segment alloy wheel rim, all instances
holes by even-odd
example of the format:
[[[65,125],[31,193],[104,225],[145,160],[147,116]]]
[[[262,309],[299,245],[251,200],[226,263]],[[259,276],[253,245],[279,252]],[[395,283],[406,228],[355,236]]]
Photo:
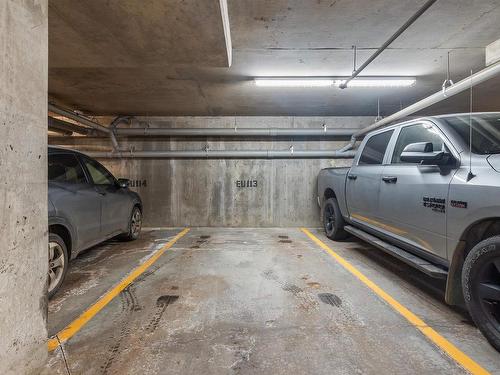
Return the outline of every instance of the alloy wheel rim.
[[[328,232],[332,231],[334,229],[335,219],[334,214],[334,210],[332,206],[331,205],[327,205],[325,208],[325,214],[326,228]]]
[[[482,310],[490,323],[498,330],[500,330],[500,257],[489,261],[483,265],[479,274],[479,281],[476,288]]]
[[[48,272],[49,282],[48,291],[50,292],[54,290],[61,280],[63,276],[65,265],[65,261],[64,252],[61,246],[56,242],[49,242],[48,249]]]
[[[142,219],[141,214],[139,210],[135,210],[135,211],[132,217],[131,226],[131,233],[135,236],[139,235],[142,223]]]

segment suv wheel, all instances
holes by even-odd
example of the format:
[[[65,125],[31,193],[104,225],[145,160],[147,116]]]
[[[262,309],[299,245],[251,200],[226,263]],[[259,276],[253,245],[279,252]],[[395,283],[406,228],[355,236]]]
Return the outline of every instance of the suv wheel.
[[[480,330],[494,348],[500,352],[500,236],[495,236],[479,242],[470,252],[465,261],[462,276],[462,280],[464,296],[468,310],[473,320]]]
[[[122,238],[127,241],[129,241],[136,240],[139,236],[141,231],[142,225],[142,213],[138,206],[134,206],[130,217],[128,231]]]
[[[68,255],[66,246],[61,237],[56,234],[51,233],[49,234],[48,253],[48,297],[51,298],[55,294],[62,284],[66,275],[68,267]]]
[[[323,206],[322,213],[323,224],[325,232],[327,237],[333,240],[342,240],[347,237],[347,233],[343,230],[345,223],[340,210],[337,200],[334,198],[330,198],[325,201]]]

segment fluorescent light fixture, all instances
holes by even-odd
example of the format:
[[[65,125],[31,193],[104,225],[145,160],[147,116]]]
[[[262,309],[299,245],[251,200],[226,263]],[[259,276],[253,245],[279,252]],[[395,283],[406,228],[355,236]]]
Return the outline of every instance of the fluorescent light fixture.
[[[416,79],[408,77],[402,78],[386,77],[388,78],[355,78],[347,83],[347,87],[360,87],[364,88],[377,87],[411,87],[416,83]],[[334,85],[339,86],[346,81],[345,80],[336,80]]]
[[[324,87],[333,86],[334,82],[334,79],[328,78],[264,78],[255,78],[254,81],[256,86],[263,87]]]
[[[263,87],[329,87],[334,86],[338,87],[347,79],[344,77],[263,77],[254,79],[256,86]],[[358,78],[355,78],[348,83],[347,87],[365,88],[406,87],[412,87],[416,82],[416,78],[412,77],[362,77]]]

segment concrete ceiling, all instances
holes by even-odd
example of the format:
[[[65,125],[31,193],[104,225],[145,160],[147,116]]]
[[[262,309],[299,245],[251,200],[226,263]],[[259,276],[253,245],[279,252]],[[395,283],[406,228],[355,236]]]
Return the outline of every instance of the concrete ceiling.
[[[53,100],[92,114],[202,115],[376,115],[378,98],[381,104],[381,112],[384,116],[439,90],[445,77],[446,55],[451,50],[451,74],[455,82],[484,67],[485,46],[500,38],[500,3],[496,0],[439,0],[362,73],[366,75],[408,75],[417,77],[417,86],[402,89],[262,88],[254,86],[252,76],[330,76],[349,75],[352,70],[352,45],[358,46],[358,63],[362,62],[414,13],[425,2],[412,0],[227,0],[232,48],[227,30],[224,34],[224,15],[218,0],[197,1],[193,0],[85,0],[49,0],[49,94]],[[476,87],[474,106],[476,110],[500,110],[500,78]],[[468,109],[468,95],[459,95],[429,109],[429,113],[463,111]]]

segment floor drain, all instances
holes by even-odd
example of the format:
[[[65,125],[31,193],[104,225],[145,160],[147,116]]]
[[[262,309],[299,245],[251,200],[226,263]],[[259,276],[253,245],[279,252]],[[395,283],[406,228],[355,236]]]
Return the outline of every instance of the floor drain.
[[[330,293],[322,293],[318,294],[318,296],[322,303],[329,304],[329,305],[337,307],[340,307],[342,303],[342,301],[337,295]]]
[[[189,248],[193,249],[198,249],[201,247],[198,245],[194,245]]]
[[[292,243],[292,240],[281,240],[278,242],[283,243]]]
[[[281,239],[288,239],[289,237],[290,236],[282,235],[277,236]]]
[[[203,239],[208,239],[212,237],[209,235],[201,235],[200,238]]]

